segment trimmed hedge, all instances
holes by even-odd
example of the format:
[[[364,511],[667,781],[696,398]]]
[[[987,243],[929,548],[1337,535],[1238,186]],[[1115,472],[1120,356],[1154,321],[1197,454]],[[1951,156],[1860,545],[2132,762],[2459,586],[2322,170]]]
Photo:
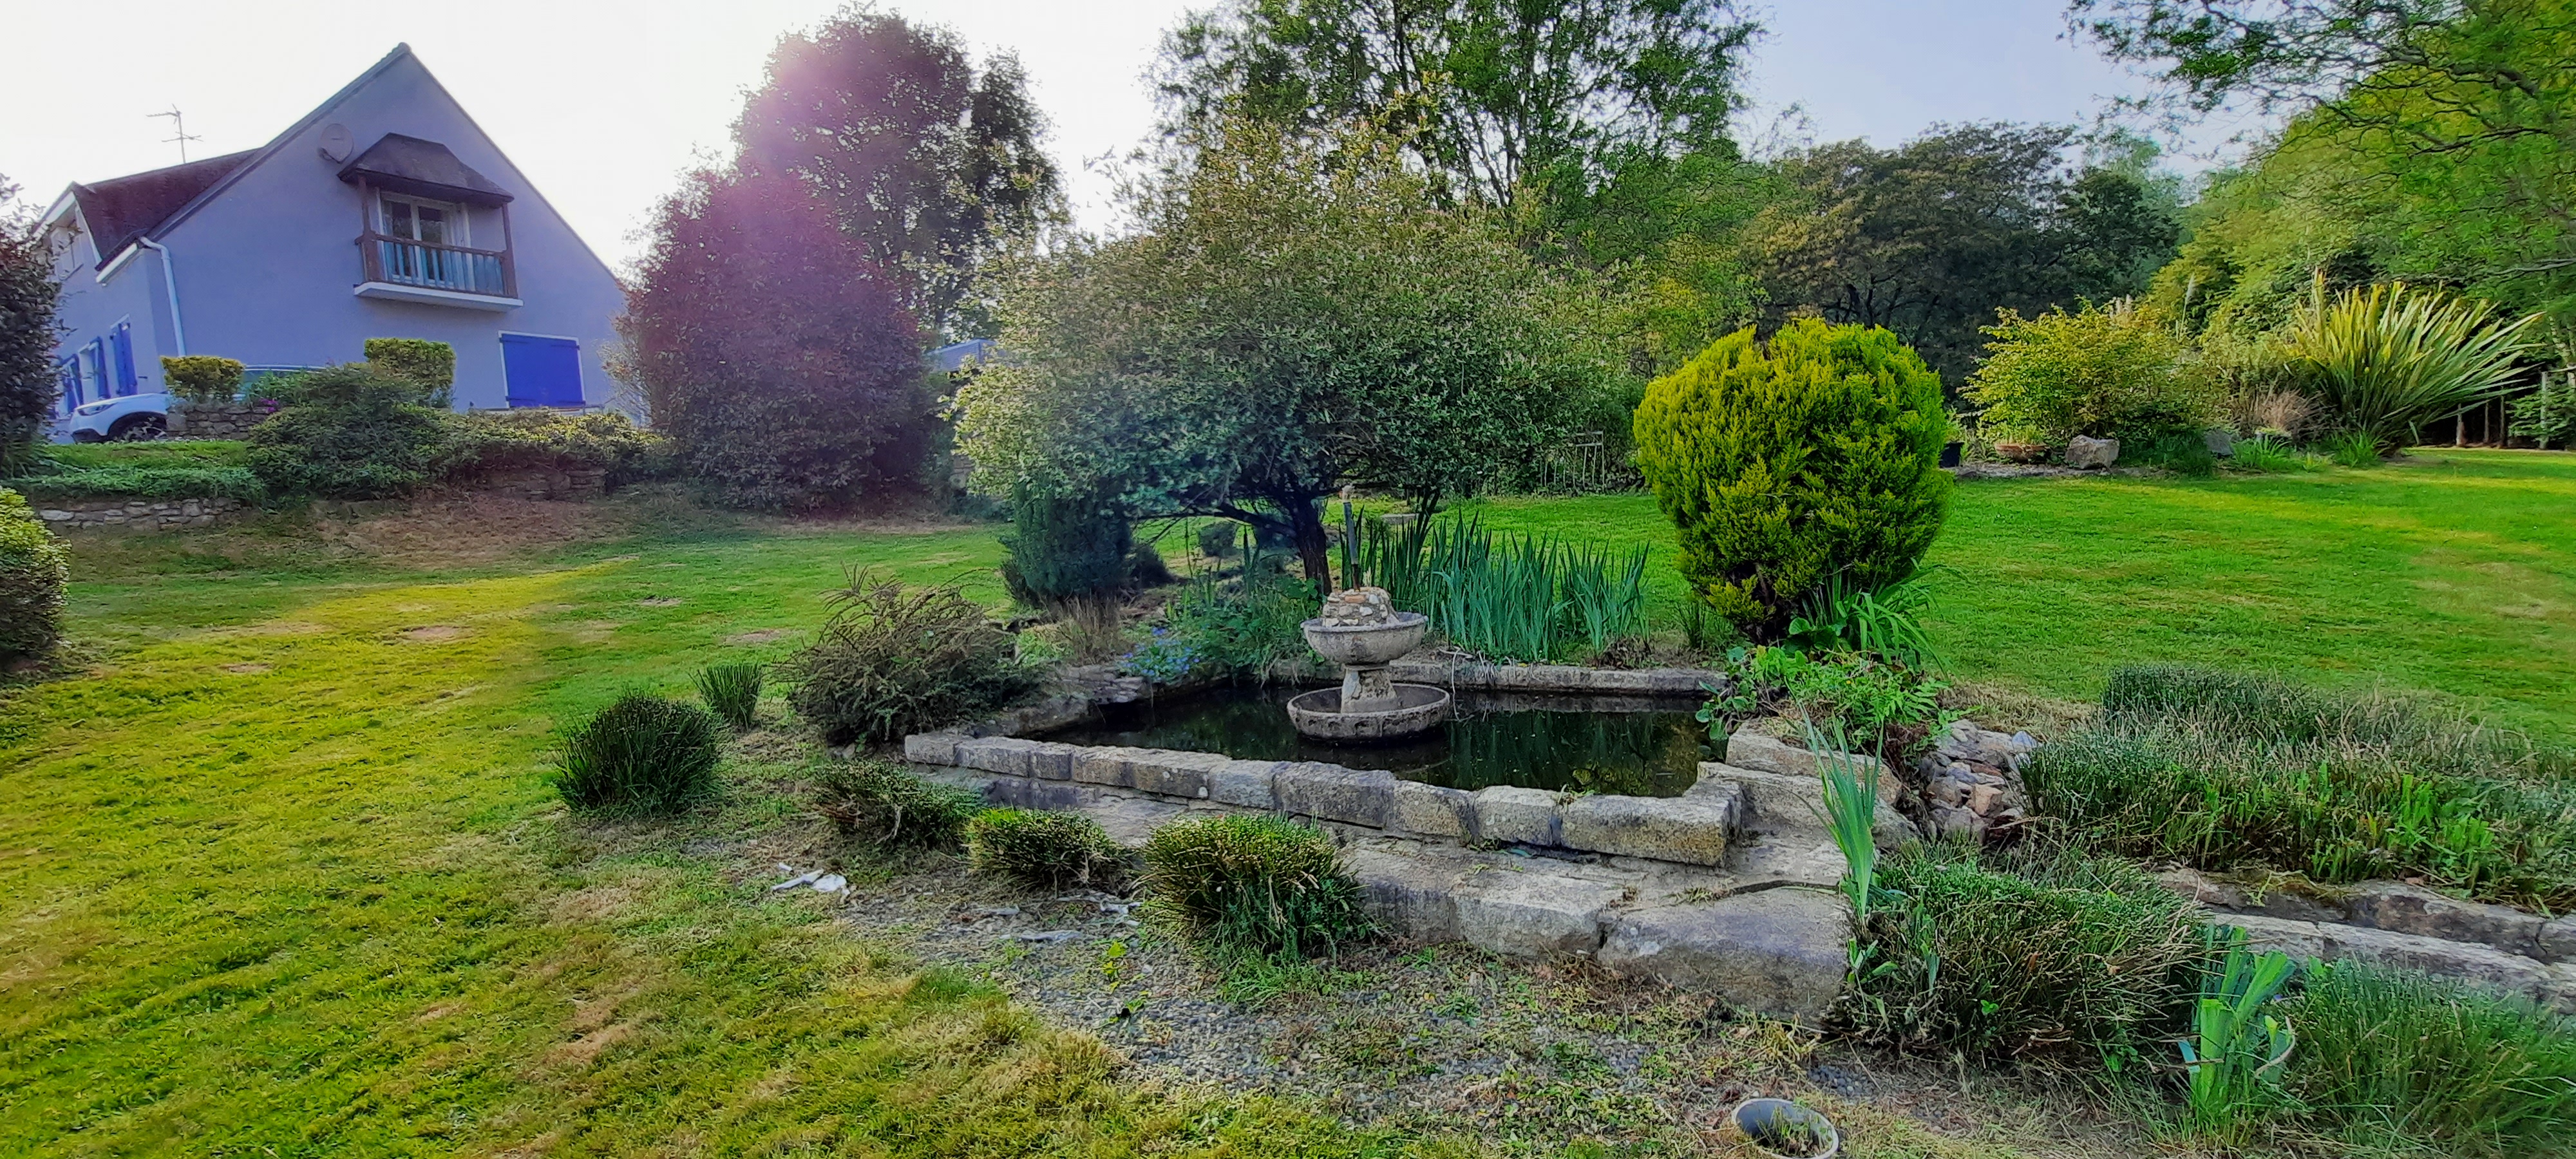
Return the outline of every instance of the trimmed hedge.
[[[161,360],[165,388],[168,393],[191,402],[225,402],[235,398],[244,379],[245,367],[240,361],[216,356],[197,355],[193,356],[164,356]]]
[[[544,409],[519,409],[452,416],[448,421],[448,441],[435,472],[443,479],[455,479],[476,473],[527,468],[592,468],[605,470],[610,487],[670,473],[673,462],[667,438],[635,426],[625,415],[615,412],[566,412]]]
[[[1846,586],[1870,592],[1909,577],[1941,527],[1952,481],[1937,463],[1950,429],[1938,376],[1887,330],[1802,319],[1782,327],[1766,345],[1749,327],[1721,339],[1676,372],[1653,382],[1635,416],[1638,466],[1679,530],[1680,568],[1696,596],[1758,643],[1777,641],[1800,603],[1838,575]]]
[[[68,554],[60,542],[41,522],[28,502],[14,491],[0,487],[0,662],[49,654],[59,639],[65,587],[68,581]]]
[[[362,348],[366,362],[388,373],[416,382],[437,396],[439,405],[445,405],[445,394],[452,388],[454,373],[454,350],[449,344],[430,340],[398,338],[371,338],[364,341]]]

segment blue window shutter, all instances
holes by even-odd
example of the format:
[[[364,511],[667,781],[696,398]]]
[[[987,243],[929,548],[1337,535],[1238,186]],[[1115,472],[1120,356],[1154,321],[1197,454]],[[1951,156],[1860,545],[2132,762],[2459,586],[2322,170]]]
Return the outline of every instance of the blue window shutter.
[[[76,358],[67,358],[58,364],[57,369],[63,411],[68,413],[84,403],[81,397],[81,379]]]
[[[504,357],[507,400],[511,407],[576,407],[584,405],[580,368],[580,350],[577,342],[570,339],[506,333],[500,336]]]
[[[133,355],[131,327],[129,323],[119,322],[112,334],[112,344],[114,349],[116,381],[119,395],[131,395],[136,393],[139,384]]]
[[[84,372],[89,388],[94,394],[93,401],[110,397],[112,393],[104,337],[92,339],[84,348]]]

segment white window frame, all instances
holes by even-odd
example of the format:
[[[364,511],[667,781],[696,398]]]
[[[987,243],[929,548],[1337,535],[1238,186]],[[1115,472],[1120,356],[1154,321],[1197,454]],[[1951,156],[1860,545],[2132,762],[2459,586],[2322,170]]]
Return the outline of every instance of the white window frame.
[[[385,208],[388,203],[399,202],[418,207],[428,207],[444,212],[452,226],[450,239],[442,243],[423,243],[413,239],[401,238],[414,244],[435,244],[472,249],[470,233],[470,215],[465,204],[378,190],[375,211],[377,233],[389,237],[400,237],[390,232],[390,221]]]

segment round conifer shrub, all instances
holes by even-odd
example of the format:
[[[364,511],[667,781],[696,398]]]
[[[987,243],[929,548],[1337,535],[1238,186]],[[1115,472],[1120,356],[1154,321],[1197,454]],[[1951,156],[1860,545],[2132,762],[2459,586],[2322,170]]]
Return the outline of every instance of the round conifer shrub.
[[[1952,480],[1937,464],[1949,427],[1937,374],[1888,330],[1800,319],[1761,342],[1749,326],[1716,342],[1677,371],[1651,384],[1634,420],[1638,467],[1679,531],[1680,569],[1696,597],[1756,642],[1777,641],[1800,603],[1838,574],[1845,586],[1869,592],[1909,577],[1941,527]]]
[[[59,637],[68,573],[68,555],[60,541],[43,524],[27,501],[14,491],[0,487],[0,664],[49,654]]]

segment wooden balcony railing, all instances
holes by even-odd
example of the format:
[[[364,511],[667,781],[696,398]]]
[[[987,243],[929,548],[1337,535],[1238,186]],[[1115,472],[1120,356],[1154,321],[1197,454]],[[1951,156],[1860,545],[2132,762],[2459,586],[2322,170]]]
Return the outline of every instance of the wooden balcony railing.
[[[517,298],[515,270],[510,249],[484,250],[419,242],[368,231],[359,239],[365,280],[469,294],[508,298]]]

